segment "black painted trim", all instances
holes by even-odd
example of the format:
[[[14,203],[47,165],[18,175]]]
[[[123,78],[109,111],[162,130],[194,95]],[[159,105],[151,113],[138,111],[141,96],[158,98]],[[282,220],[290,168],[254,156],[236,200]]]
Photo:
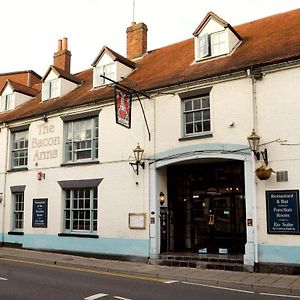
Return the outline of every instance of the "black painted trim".
[[[65,122],[76,120],[88,118],[93,117],[99,116],[99,114],[101,111],[101,109],[96,110],[82,113],[75,114],[63,116],[61,116],[61,119]]]
[[[58,236],[63,237],[72,237],[87,238],[99,238],[99,235],[91,234],[82,234],[66,233],[58,233]]]
[[[7,233],[9,234],[7,235],[24,235],[24,232],[13,231],[11,231]]]
[[[180,141],[185,141],[197,139],[209,138],[213,137],[213,134],[211,133],[207,134],[201,135],[186,137],[184,137],[177,139]]]
[[[91,179],[87,179],[75,180],[70,180],[58,181],[58,183],[62,189],[66,189],[81,188],[89,188],[98,187],[101,182],[104,179],[102,178],[95,178]]]
[[[212,88],[213,87],[207,87],[205,88],[199,89],[186,92],[180,93],[179,92],[179,96],[182,100],[192,98],[194,97],[208,95],[210,92]]]
[[[13,133],[23,131],[28,130],[30,125],[31,124],[26,124],[28,125],[24,125],[15,127],[9,128],[12,134]]]
[[[26,187],[26,185],[18,185],[16,186],[10,186],[11,193],[15,193],[24,192]]]

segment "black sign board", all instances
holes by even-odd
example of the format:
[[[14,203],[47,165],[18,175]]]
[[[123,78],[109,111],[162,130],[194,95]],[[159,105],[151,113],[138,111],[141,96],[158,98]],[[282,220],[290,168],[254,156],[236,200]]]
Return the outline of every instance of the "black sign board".
[[[269,234],[300,234],[299,221],[299,190],[280,190],[278,191],[266,191],[267,211],[267,229]]]
[[[48,203],[48,199],[46,198],[42,198],[40,199],[33,199],[33,206],[32,223],[32,227],[39,228],[47,228],[47,217]]]

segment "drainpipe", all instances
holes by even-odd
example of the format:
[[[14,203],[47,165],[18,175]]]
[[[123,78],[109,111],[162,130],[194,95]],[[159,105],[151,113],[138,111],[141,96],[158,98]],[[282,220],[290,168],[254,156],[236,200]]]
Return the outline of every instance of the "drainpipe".
[[[5,161],[4,178],[3,183],[2,206],[3,211],[2,222],[2,235],[1,244],[3,247],[4,243],[4,235],[5,219],[6,201],[6,188],[7,172],[8,158],[9,136],[6,124],[4,124],[3,128],[6,128],[6,150]]]

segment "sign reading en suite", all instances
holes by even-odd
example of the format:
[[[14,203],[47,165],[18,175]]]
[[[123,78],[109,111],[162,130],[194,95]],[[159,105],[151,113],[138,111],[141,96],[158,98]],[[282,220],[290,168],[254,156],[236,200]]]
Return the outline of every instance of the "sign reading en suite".
[[[281,190],[279,191],[266,191],[267,209],[267,228],[269,234],[275,233],[282,234],[300,234],[299,221],[299,190]]]

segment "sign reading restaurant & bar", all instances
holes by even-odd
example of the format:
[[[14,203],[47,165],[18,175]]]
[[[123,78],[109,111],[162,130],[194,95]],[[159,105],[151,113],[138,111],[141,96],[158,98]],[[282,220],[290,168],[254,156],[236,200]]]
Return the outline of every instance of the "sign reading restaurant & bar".
[[[300,234],[299,221],[299,190],[280,190],[278,191],[266,191],[267,211],[267,229],[269,234],[276,234],[274,233],[283,234]]]

